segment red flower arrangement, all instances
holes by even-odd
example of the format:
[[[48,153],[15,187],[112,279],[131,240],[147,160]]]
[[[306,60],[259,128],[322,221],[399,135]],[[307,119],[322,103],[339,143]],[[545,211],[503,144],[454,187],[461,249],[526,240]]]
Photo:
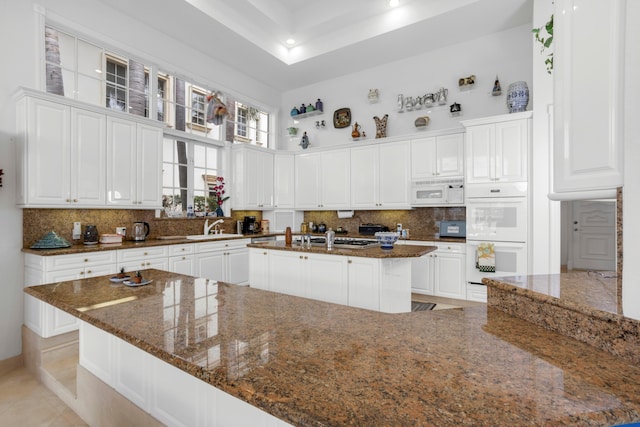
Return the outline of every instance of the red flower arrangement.
[[[209,198],[210,211],[215,211],[222,206],[224,202],[230,198],[229,196],[225,196],[225,183],[223,177],[216,177],[216,181],[215,185],[211,189],[213,194]]]

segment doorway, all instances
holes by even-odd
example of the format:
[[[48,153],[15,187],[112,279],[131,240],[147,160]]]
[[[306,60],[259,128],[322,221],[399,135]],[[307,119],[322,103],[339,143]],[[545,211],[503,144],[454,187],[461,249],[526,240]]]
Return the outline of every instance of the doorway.
[[[575,269],[580,270],[616,271],[616,200],[586,200],[562,202],[562,219],[564,232],[562,234],[562,261],[563,269],[571,270]]]

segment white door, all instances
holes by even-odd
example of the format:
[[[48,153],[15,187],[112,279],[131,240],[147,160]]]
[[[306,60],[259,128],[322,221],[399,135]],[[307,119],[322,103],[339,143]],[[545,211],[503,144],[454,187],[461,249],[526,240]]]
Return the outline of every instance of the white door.
[[[411,173],[412,179],[430,179],[435,177],[437,173],[436,156],[436,138],[434,137],[411,140]]]
[[[136,145],[137,132],[136,123],[126,120],[107,117],[107,203],[111,205],[128,206],[133,206],[136,200],[138,167],[136,158],[137,154]]]
[[[224,256],[222,251],[218,252],[206,253],[196,255],[196,276],[201,277],[215,281],[224,281]]]
[[[259,200],[259,208],[274,208],[274,159],[272,154],[268,153],[260,153],[260,181],[257,183],[260,189]]]
[[[183,256],[169,257],[169,271],[180,274],[189,275],[194,275],[194,257],[191,255],[185,255]]]
[[[616,202],[612,201],[576,201],[572,203],[573,222],[571,231],[572,243],[572,261],[571,268],[616,271]]]
[[[312,299],[340,304],[347,305],[348,301],[348,282],[347,259],[341,256],[311,254],[305,263],[308,275],[307,297]]]
[[[258,289],[269,290],[269,251],[252,248],[249,251],[249,285],[253,288]]]
[[[350,257],[348,260],[348,306],[356,307],[378,311],[380,307],[380,264],[378,259],[373,259],[361,257]]]
[[[160,128],[138,124],[137,129],[137,190],[136,201],[138,206],[162,208],[162,144],[163,140],[162,131]]]
[[[465,255],[461,253],[456,254],[438,251],[434,255],[434,272],[435,276],[434,285],[434,294],[438,296],[460,299],[465,299],[466,295],[466,285],[464,279],[465,261]]]

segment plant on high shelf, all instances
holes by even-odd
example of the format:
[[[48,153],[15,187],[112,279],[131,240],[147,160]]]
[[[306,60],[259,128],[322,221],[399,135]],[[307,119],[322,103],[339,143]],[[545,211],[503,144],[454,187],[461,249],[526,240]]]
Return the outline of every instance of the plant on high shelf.
[[[223,177],[217,177],[214,186],[210,190],[212,194],[208,199],[209,208],[211,212],[215,212],[217,216],[221,217],[225,215],[222,208],[223,203],[231,197],[225,195],[225,183]]]
[[[549,21],[544,25],[538,28],[532,29],[536,41],[542,44],[541,53],[550,47],[553,41],[554,17],[552,13]],[[547,68],[547,72],[551,75],[553,68],[553,51],[547,55],[547,57],[544,62],[545,62]]]

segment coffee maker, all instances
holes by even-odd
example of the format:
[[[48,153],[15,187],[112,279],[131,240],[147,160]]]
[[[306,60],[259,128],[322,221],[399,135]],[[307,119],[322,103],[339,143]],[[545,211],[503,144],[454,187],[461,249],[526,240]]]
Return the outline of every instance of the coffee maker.
[[[256,217],[254,216],[246,216],[244,217],[243,226],[243,233],[246,234],[252,234],[257,233],[259,232],[258,227],[259,229],[258,224],[256,221]]]

